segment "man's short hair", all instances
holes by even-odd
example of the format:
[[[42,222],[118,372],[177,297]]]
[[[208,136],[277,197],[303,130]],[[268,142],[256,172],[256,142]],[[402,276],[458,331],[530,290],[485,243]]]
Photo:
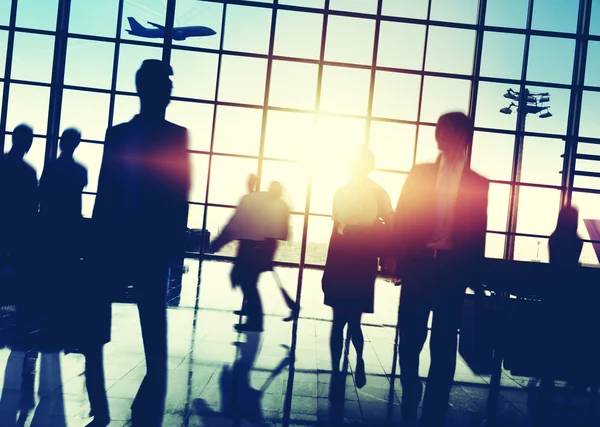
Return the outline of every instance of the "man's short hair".
[[[143,62],[135,77],[136,88],[138,95],[143,96],[155,93],[157,86],[163,82],[168,81],[171,85],[170,78],[173,74],[172,67],[163,61],[155,59],[145,59]]]
[[[33,130],[29,125],[25,124],[21,124],[17,126],[16,126],[12,134],[13,142],[18,141],[22,141],[24,138],[31,139],[33,138]]]
[[[60,143],[61,150],[74,151],[77,147],[81,141],[81,135],[80,131],[75,128],[68,128],[62,133]]]
[[[463,140],[470,137],[473,131],[473,121],[462,112],[451,112],[442,115],[439,119],[436,128],[436,137],[439,141],[441,135],[447,140]]]

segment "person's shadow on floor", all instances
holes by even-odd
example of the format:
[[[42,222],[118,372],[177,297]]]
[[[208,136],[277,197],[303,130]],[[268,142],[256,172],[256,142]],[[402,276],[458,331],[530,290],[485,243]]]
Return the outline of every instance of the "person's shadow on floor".
[[[264,394],[273,381],[290,363],[289,352],[280,363],[266,380],[260,389],[256,389],[251,386],[250,375],[259,351],[262,332],[246,332],[246,342],[238,342],[234,343],[240,350],[233,366],[224,366],[219,377],[221,399],[220,412],[215,411],[202,399],[195,399],[194,404],[194,411],[203,418],[203,425],[210,426],[221,425],[220,419],[224,417],[241,421],[245,420],[253,425],[271,425],[264,418],[261,402]]]

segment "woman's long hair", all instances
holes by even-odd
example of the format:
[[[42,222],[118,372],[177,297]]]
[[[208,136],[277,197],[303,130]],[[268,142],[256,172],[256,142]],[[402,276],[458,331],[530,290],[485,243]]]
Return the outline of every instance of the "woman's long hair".
[[[577,232],[579,213],[577,209],[573,207],[569,206],[564,206],[560,211],[558,218],[557,225],[552,235],[568,236],[579,237]]]

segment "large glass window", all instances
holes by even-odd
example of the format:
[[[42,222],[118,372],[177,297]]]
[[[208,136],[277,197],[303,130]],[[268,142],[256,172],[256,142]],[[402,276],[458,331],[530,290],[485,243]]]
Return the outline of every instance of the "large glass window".
[[[52,31],[56,31],[58,6],[59,0],[49,0],[41,2],[37,0],[19,0],[17,3],[17,16],[16,23],[17,27],[20,27],[36,29]]]
[[[244,57],[228,55],[224,55],[222,59],[219,88],[219,100],[246,104],[263,105],[266,79],[266,72],[267,62],[265,59]]]
[[[214,145],[213,150],[222,153],[226,153],[252,155],[257,155],[259,150],[263,110],[258,109],[222,106],[218,106],[217,110],[215,128]]]
[[[267,54],[268,53],[272,13],[272,9],[245,6],[235,5],[228,5],[226,17],[224,47],[227,50]]]
[[[109,37],[115,37],[117,24],[119,0],[71,0],[69,30],[70,33],[91,35]]]
[[[360,115],[366,115],[367,112],[370,80],[370,71],[368,70],[338,67],[329,66],[325,66],[323,72],[323,77],[321,97],[321,110],[325,112],[342,113]]]
[[[274,61],[272,65],[269,98],[269,105],[271,106],[310,110],[314,108],[315,104],[318,69],[317,64],[310,64],[286,61]]]
[[[111,88],[114,52],[115,47],[113,43],[101,42],[72,38],[68,40],[64,83],[69,85],[107,89]]]
[[[22,123],[29,124],[33,129],[35,134],[46,134],[47,129],[50,88],[44,87],[16,84],[11,84],[10,87],[8,105],[7,130],[11,131],[18,125]]]
[[[473,69],[473,56],[475,44],[475,31],[448,28],[432,26],[429,32],[427,47],[427,53],[425,67],[426,71],[433,71],[460,74],[471,74]]]
[[[380,27],[380,32],[378,48],[377,65],[385,67],[404,68],[418,70],[422,69],[424,52],[426,26],[420,25],[383,21]]]
[[[417,75],[378,71],[376,75],[373,102],[372,114],[377,117],[408,120],[416,120],[418,115],[418,106],[420,91],[421,77]]]
[[[44,35],[16,32],[14,40],[13,57],[11,69],[11,78],[14,79],[46,83],[50,83],[52,76],[52,67],[54,52],[54,37]]]
[[[107,94],[83,91],[65,90],[63,94],[61,113],[61,130],[71,127],[78,128],[81,132],[84,139],[103,141],[108,124],[109,95]]]
[[[375,21],[370,19],[362,19],[338,16],[330,16],[328,21],[326,42],[325,57],[327,61],[352,63],[359,64],[371,64],[373,57],[373,46],[375,25]]]
[[[284,10],[277,11],[277,18],[274,48],[274,54],[280,56],[285,56],[301,58],[318,59],[320,55],[323,18],[323,14],[297,12]],[[301,37],[297,36],[302,33]]]

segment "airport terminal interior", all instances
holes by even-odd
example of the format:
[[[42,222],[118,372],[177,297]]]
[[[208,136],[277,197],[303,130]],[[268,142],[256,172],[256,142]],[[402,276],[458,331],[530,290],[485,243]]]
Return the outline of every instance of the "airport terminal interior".
[[[381,275],[376,281],[374,313],[364,314],[366,387],[356,387],[354,347],[346,339],[342,360],[345,389],[341,403],[328,400],[332,366],[329,347],[332,312],[324,303],[321,282],[332,230],[332,201],[335,191],[348,180],[348,155],[352,147],[366,143],[374,153],[376,168],[369,177],[388,192],[394,209],[412,166],[435,161],[439,154],[434,130],[440,114],[461,111],[474,120],[473,140],[467,155],[470,168],[490,180],[485,257],[499,272],[518,271],[519,281],[508,273],[490,277],[485,302],[478,305],[468,289],[446,426],[589,426],[600,424],[599,375],[574,382],[558,377],[548,405],[540,405],[540,381],[530,360],[520,364],[519,345],[528,351],[528,310],[535,311],[535,292],[526,287],[549,261],[548,241],[563,205],[579,209],[578,234],[584,241],[579,263],[592,285],[600,286],[600,85],[600,0],[0,0],[0,145],[9,152],[14,128],[23,122],[33,127],[34,143],[25,157],[39,176],[60,155],[59,136],[67,127],[79,128],[83,139],[74,156],[89,172],[83,195],[83,217],[91,218],[94,207],[106,128],[129,120],[140,111],[134,76],[144,59],[161,59],[172,66],[173,93],[165,118],[188,129],[192,177],[188,212],[186,258],[172,264],[168,298],[168,389],[164,426],[246,426],[411,425],[401,419],[402,390],[398,363],[400,287],[395,279]],[[91,419],[84,375],[84,357],[77,353],[35,351],[7,346],[0,350],[0,426],[87,426]],[[220,233],[245,193],[248,174],[256,174],[260,190],[279,180],[291,212],[290,235],[276,251],[274,271],[261,274],[259,288],[265,311],[264,332],[236,332],[243,295],[229,278],[238,243],[231,242],[212,254],[208,243]],[[103,351],[112,427],[129,426],[132,402],[146,371],[138,311],[129,294],[113,304],[112,338]],[[0,304],[0,336],[14,326],[15,306]],[[495,300],[513,317],[493,325],[485,313],[494,313]],[[425,382],[430,367],[428,342],[421,354],[420,375]],[[589,341],[598,340],[597,323],[581,325]],[[300,303],[299,317],[290,318],[286,295]],[[504,352],[501,345],[519,330],[519,341]],[[484,338],[482,347],[470,348],[474,336]],[[577,365],[580,355],[576,349],[567,364]]]

